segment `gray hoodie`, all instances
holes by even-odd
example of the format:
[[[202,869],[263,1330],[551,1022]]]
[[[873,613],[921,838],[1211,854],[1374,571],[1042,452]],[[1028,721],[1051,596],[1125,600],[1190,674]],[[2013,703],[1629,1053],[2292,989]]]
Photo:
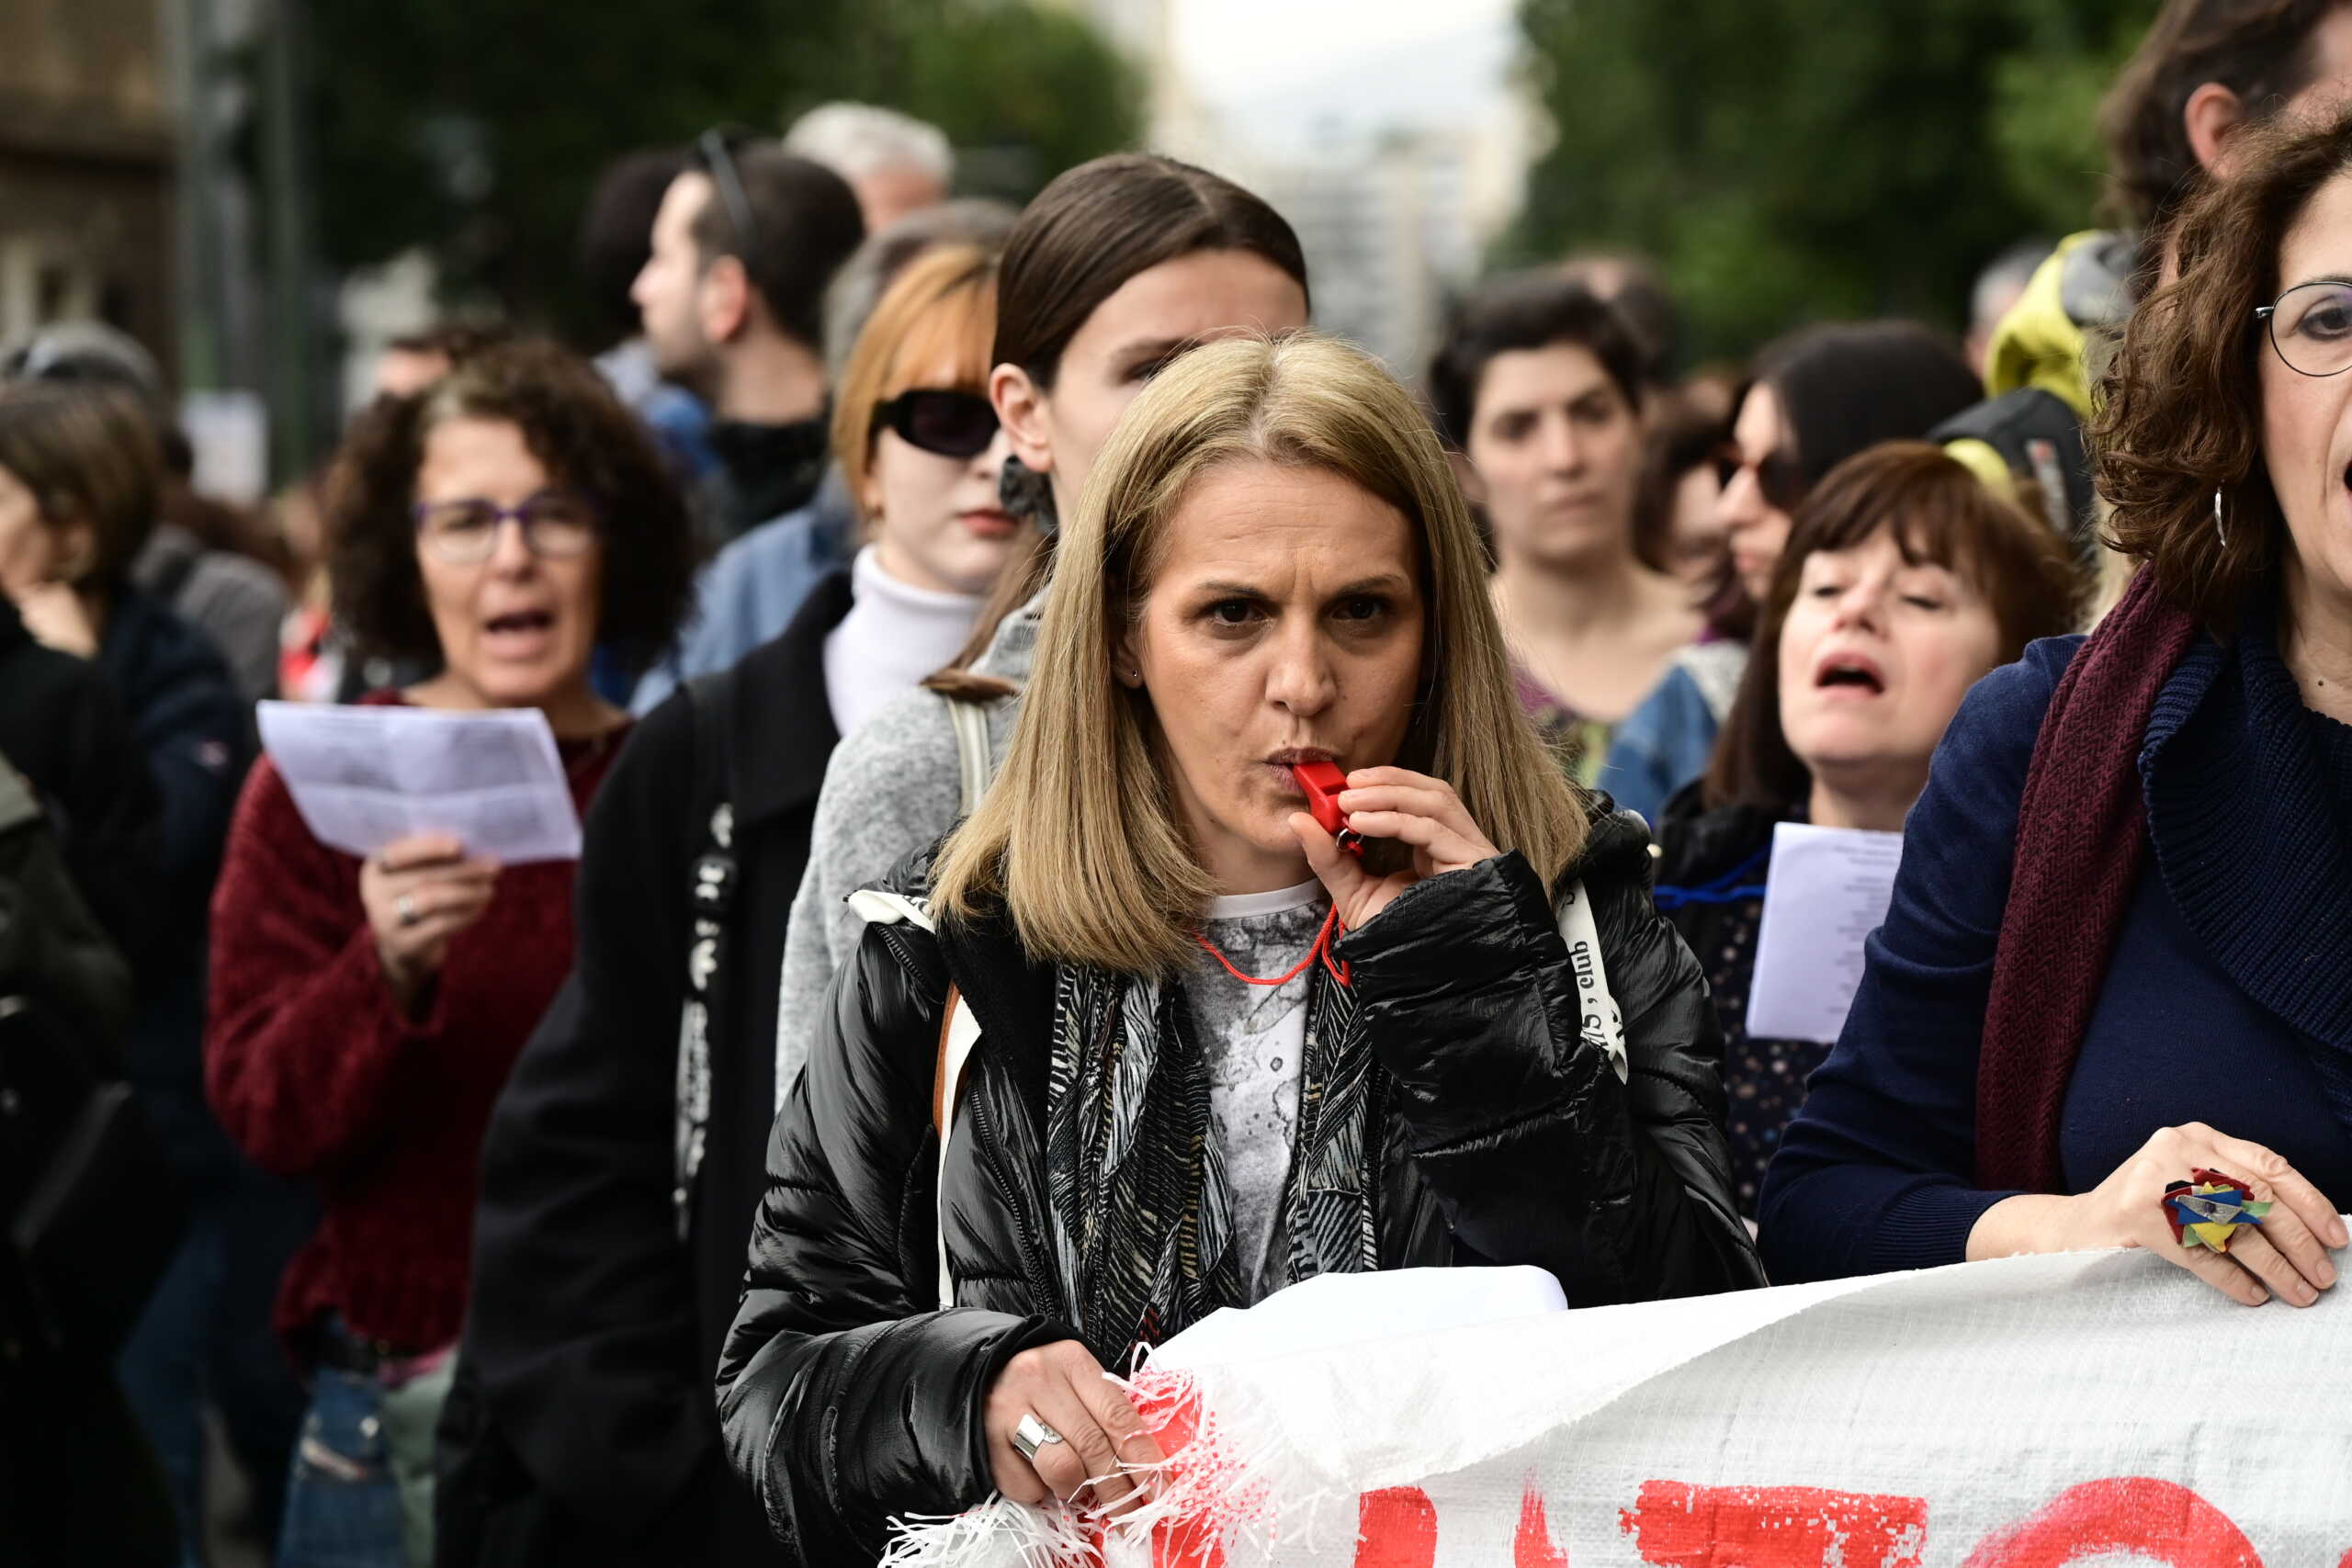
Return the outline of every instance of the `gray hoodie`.
[[[816,810],[808,863],[791,909],[781,971],[775,1087],[779,1110],[808,1052],[832,975],[856,944],[864,925],[843,907],[849,896],[877,882],[903,858],[942,838],[957,820],[962,796],[959,752],[946,698],[919,688],[894,698],[837,747],[831,759]],[[1032,668],[1043,594],[1004,620],[972,671],[1023,684]],[[988,715],[993,764],[1001,764],[1018,704],[996,703]]]

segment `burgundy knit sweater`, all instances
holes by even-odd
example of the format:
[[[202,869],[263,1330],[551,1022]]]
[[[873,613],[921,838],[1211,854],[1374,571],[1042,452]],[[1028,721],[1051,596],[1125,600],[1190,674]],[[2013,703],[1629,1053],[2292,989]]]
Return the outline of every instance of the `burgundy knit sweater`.
[[[209,1097],[225,1129],[259,1166],[316,1179],[324,1210],[318,1231],[289,1265],[276,1305],[277,1332],[292,1338],[332,1310],[357,1334],[410,1352],[436,1348],[457,1338],[465,1305],[479,1149],[496,1094],[573,960],[572,861],[504,867],[483,917],[452,942],[445,967],[413,1019],[396,1007],[358,897],[359,860],[320,844],[302,822],[281,777],[266,759],[252,773],[235,814],[212,904],[210,986],[204,1055]],[[560,745],[575,803],[583,814],[624,737]]]

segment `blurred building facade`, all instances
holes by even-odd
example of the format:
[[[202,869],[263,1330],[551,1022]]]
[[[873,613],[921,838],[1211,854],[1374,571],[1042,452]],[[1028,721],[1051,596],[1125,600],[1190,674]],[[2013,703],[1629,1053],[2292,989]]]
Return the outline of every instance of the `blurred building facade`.
[[[1226,175],[1265,196],[1296,228],[1311,270],[1316,325],[1360,343],[1408,380],[1418,376],[1434,344],[1449,301],[1478,277],[1487,250],[1519,213],[1543,118],[1531,92],[1508,66],[1510,45],[1492,30],[1422,47],[1377,50],[1301,70],[1278,91],[1212,101],[1189,79],[1175,48],[1174,11],[1184,0],[1061,0],[1087,13],[1145,71],[1151,85],[1148,145]]]
[[[1344,145],[1259,163],[1256,186],[1297,229],[1314,281],[1317,324],[1359,343],[1408,379],[1418,373],[1436,338],[1445,300],[1477,274],[1485,239],[1472,222],[1467,201],[1472,140],[1464,132],[1414,130],[1388,132],[1369,145]]]
[[[168,367],[176,364],[174,181],[176,166],[174,95],[162,13],[154,0],[9,0],[0,6],[0,342],[17,340],[50,321],[96,317],[131,333]]]

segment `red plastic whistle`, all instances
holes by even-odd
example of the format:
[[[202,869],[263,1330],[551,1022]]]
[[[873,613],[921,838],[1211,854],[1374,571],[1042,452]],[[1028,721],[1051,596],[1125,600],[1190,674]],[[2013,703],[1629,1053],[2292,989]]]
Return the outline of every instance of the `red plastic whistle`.
[[[1323,829],[1332,835],[1342,848],[1361,857],[1363,851],[1363,837],[1344,826],[1345,815],[1339,804],[1338,795],[1348,787],[1345,773],[1333,762],[1320,761],[1292,765],[1293,774],[1306,796],[1307,809]]]

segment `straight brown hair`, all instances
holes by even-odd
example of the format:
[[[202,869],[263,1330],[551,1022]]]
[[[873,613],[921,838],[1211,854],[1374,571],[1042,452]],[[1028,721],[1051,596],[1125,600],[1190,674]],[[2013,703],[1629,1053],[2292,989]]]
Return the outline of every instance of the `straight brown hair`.
[[[77,525],[88,527],[93,545],[70,582],[110,599],[128,583],[130,567],[153,530],[160,503],[162,453],[148,406],[127,388],[98,382],[51,382],[36,380],[0,385],[0,462],[33,496],[43,525],[57,531]]]
[[[1800,505],[1775,571],[1747,664],[1702,786],[1705,806],[1747,805],[1779,814],[1805,800],[1812,784],[1810,772],[1791,750],[1781,727],[1778,644],[1809,555],[1852,548],[1890,531],[1906,563],[1939,565],[1962,577],[1985,598],[1999,629],[1998,664],[2013,662],[2031,640],[2073,630],[2083,589],[2065,546],[2038,515],[1994,493],[1966,467],[1931,443],[1898,440],[1870,448],[1834,468]]]
[[[1223,341],[1191,351],[1153,381],[1124,416],[1091,476],[1074,517],[1065,520],[1064,555],[1048,594],[1035,664],[1001,778],[944,849],[933,879],[934,909],[962,919],[981,918],[1001,899],[1031,957],[1134,974],[1170,974],[1190,961],[1202,909],[1216,892],[1174,806],[1149,696],[1116,682],[1112,650],[1140,611],[1170,521],[1203,474],[1237,460],[1320,469],[1341,476],[1405,515],[1420,539],[1426,621],[1419,693],[1396,763],[1448,780],[1492,843],[1523,852],[1548,886],[1582,850],[1587,798],[1557,771],[1517,703],[1476,533],[1437,436],[1409,395],[1374,359],[1335,340],[1313,334]]]
[[[1259,254],[1308,289],[1306,260],[1294,229],[1262,198],[1218,175],[1157,154],[1131,152],[1099,157],[1057,175],[1025,209],[1007,242],[1001,276],[993,361],[1022,367],[1038,386],[1051,389],[1069,342],[1100,306],[1132,277],[1166,262],[1207,250],[1238,250]]]
[[[1129,152],[1106,155],[1071,168],[1054,179],[1023,210],[1007,241],[1000,270],[993,364],[1018,366],[1040,389],[1051,389],[1069,343],[1100,306],[1129,280],[1154,266],[1203,251],[1235,250],[1258,254],[1293,277],[1305,296],[1309,288],[1304,252],[1291,225],[1262,198],[1223,176],[1159,154]],[[922,683],[951,696],[984,701],[1014,694],[1011,683],[968,671],[986,651],[1002,621],[1041,592],[1052,568],[1056,535],[1042,527],[1007,565],[978,618],[973,637],[950,664]]]

